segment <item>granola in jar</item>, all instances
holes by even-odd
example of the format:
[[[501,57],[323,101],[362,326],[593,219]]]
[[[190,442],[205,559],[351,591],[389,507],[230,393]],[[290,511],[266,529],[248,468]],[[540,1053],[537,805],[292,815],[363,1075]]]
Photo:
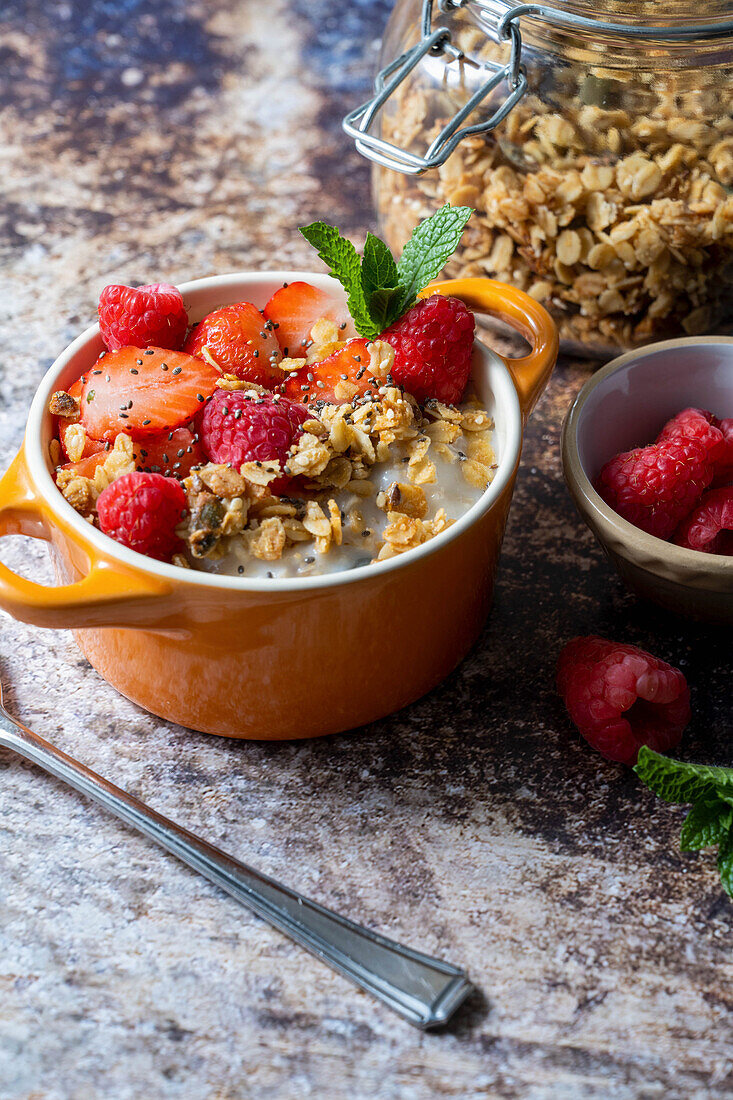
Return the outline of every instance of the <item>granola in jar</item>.
[[[658,339],[727,329],[733,313],[733,22],[725,34],[706,42],[644,42],[558,29],[545,22],[522,18],[522,59],[529,87],[526,93],[493,131],[465,137],[440,167],[412,176],[378,166],[374,179],[381,229],[390,246],[398,249],[417,223],[442,202],[471,205],[477,210],[461,246],[446,266],[446,276],[486,275],[516,285],[544,304],[556,319],[566,348],[602,356]],[[464,59],[428,54],[391,97],[381,114],[381,136],[399,148],[422,153],[486,77],[481,63],[506,63],[508,50],[492,31],[499,16],[514,5],[508,0],[472,3],[439,17]],[[403,0],[397,6],[384,44],[385,63],[418,40],[419,0]],[[638,23],[660,22],[659,5],[635,5],[631,16],[619,2],[605,4],[600,15],[580,0],[563,6],[579,14]],[[673,0],[663,18],[672,26],[695,18],[692,4]],[[729,4],[713,3],[704,9],[707,23],[730,18]],[[472,123],[493,111],[504,87],[466,121]]]

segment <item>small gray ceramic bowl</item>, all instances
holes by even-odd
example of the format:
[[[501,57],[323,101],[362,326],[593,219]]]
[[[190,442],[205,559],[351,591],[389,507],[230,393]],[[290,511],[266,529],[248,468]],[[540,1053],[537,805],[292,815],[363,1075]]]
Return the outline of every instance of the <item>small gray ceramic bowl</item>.
[[[696,337],[666,341],[620,356],[594,374],[582,388],[569,411],[563,427],[562,456],[566,482],[578,510],[628,587],[636,594],[674,612],[700,620],[733,625],[733,557],[718,556],[680,548],[648,534],[623,519],[601,499],[592,484],[605,463],[615,454],[654,441],[666,421],[688,406],[707,408],[721,418],[733,416],[733,337]]]

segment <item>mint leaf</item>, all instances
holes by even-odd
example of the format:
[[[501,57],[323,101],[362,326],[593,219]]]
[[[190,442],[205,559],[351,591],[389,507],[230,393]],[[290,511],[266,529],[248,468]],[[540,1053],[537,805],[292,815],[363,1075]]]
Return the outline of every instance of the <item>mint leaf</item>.
[[[697,801],[688,814],[683,824],[680,837],[680,849],[686,851],[707,848],[725,841],[730,832],[733,821],[733,807],[718,798]]]
[[[369,299],[370,314],[380,333],[384,331],[395,320],[401,315],[400,305],[404,289],[398,286],[374,290]]]
[[[464,228],[473,211],[468,207],[452,207],[448,203],[417,226],[406,246],[400,261],[396,263],[387,244],[371,233],[367,234],[361,262],[353,244],[341,235],[337,228],[322,222],[315,222],[299,230],[315,249],[347,292],[349,309],[356,328],[361,336],[372,339],[399,318],[416,300],[418,292],[437,276],[459,243]]]
[[[716,795],[718,799],[730,806],[733,807],[733,789],[717,785],[715,789]]]
[[[670,759],[644,746],[640,750],[635,772],[658,796],[669,802],[690,802],[694,803],[683,824],[680,839],[680,848],[684,851],[701,849],[715,845],[719,846],[717,863],[722,887],[733,898],[733,768],[685,763]]]
[[[438,275],[457,246],[472,212],[471,207],[452,207],[446,204],[416,227],[402,254],[397,266],[400,282],[405,289],[399,312],[407,310],[415,301],[419,291]]]
[[[729,833],[724,842],[720,845],[717,862],[721,883],[725,891],[729,896],[733,897],[733,836]]]
[[[370,232],[367,235],[363,251],[362,270],[362,285],[368,302],[375,291],[387,288],[397,288],[399,283],[398,269],[388,245]]]
[[[685,763],[668,758],[642,745],[639,753],[638,762],[634,770],[644,783],[661,798],[669,802],[693,802],[700,798],[715,795],[717,786],[726,794],[733,794],[733,769],[721,767]]]
[[[315,222],[299,230],[308,242],[316,248],[320,257],[330,268],[333,275],[342,285],[347,293],[348,299],[347,304],[356,328],[360,335],[369,338],[376,336],[380,330],[372,320],[362,284],[360,259],[354,245],[340,234],[337,228],[321,222]]]
[[[362,283],[371,318],[380,333],[400,316],[400,308],[404,292],[399,282],[398,269],[391,252],[386,244],[372,233],[368,233],[364,246],[362,264]]]

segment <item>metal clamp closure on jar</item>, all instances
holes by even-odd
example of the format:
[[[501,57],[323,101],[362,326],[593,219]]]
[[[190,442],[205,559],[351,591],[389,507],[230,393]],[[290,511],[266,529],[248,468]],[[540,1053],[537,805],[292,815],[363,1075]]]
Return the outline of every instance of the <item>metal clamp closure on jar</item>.
[[[433,29],[433,0],[423,0],[420,41],[381,70],[376,77],[373,97],[345,116],[342,124],[345,132],[353,138],[358,152],[380,165],[412,176],[443,165],[465,137],[489,132],[502,122],[528,90],[528,82],[522,64],[522,39],[518,21],[524,17],[545,22],[552,26],[573,30],[621,35],[633,39],[687,41],[728,37],[733,31],[733,22],[674,26],[636,25],[599,21],[540,4],[524,4],[509,10],[498,20],[496,27],[499,40],[510,43],[509,62],[502,66],[484,60],[479,65],[491,75],[444,126],[423,155],[410,152],[369,132],[378,113],[397,89],[427,54],[445,55],[454,60],[464,60],[465,54],[452,43],[450,30],[444,26]],[[490,117],[479,123],[467,126],[462,125],[487,96],[503,82],[507,85],[507,95]],[[445,14],[465,7],[471,0],[438,0],[438,8]]]

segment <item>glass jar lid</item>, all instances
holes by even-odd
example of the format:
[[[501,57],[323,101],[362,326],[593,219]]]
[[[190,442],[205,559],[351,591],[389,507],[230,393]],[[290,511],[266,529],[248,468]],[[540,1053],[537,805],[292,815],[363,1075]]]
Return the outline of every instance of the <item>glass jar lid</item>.
[[[670,53],[694,58],[694,49],[715,47],[722,40],[733,41],[733,23],[730,0],[706,0],[702,22],[699,0],[666,0],[661,18],[658,5],[641,0],[607,0],[600,6],[596,0],[560,0],[553,6],[509,0],[438,0],[437,6],[443,15],[463,9],[495,42],[507,44],[510,56],[506,65],[482,61],[487,78],[446,124],[423,155],[400,148],[369,132],[380,110],[411,72],[424,60],[443,56],[447,62],[468,60],[452,40],[451,31],[446,25],[434,27],[434,0],[422,0],[421,40],[378,73],[373,97],[345,117],[342,125],[363,155],[381,165],[413,176],[442,165],[466,136],[487,133],[500,124],[529,89],[522,61],[522,27],[533,45],[554,43],[556,48],[574,52],[577,60],[602,50],[605,65],[618,58],[627,66],[642,49],[667,63]],[[503,85],[504,95],[488,118],[473,125],[464,125],[476,108]],[[649,23],[649,8],[654,8],[655,23]]]
[[[667,0],[663,5],[645,0],[588,0],[557,0],[551,5],[521,4],[516,0],[465,0],[462,4],[460,0],[450,6],[455,10],[462,7],[469,7],[483,11],[496,21],[507,11],[519,8],[532,9],[539,16],[552,21],[555,11],[578,17],[595,25],[604,23],[625,29],[653,25],[652,30],[686,25],[693,27],[723,25],[729,29],[723,33],[729,33],[732,25],[730,0],[707,0],[703,6],[699,0]],[[449,5],[439,3],[440,11],[450,11]],[[705,15],[701,19],[701,8]]]

